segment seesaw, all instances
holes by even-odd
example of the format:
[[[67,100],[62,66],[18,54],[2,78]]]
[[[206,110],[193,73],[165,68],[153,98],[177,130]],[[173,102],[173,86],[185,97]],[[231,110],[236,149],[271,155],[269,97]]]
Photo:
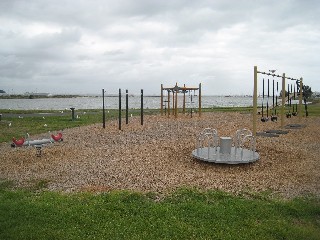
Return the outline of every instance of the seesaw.
[[[27,146],[40,145],[57,142],[58,141],[63,141],[62,134],[63,133],[58,133],[58,135],[55,135],[51,134],[51,138],[50,139],[46,139],[30,140],[29,139],[25,140],[23,137],[18,140],[17,141],[14,137],[13,139],[13,143],[11,145],[11,147],[18,147]]]
[[[26,139],[24,138],[23,137],[18,140],[16,140],[13,136],[11,147],[18,147],[31,146],[35,146],[37,150],[37,156],[41,156],[41,151],[42,147],[46,144],[62,141],[63,141],[62,134],[61,132],[56,135],[52,134],[51,133],[51,137],[47,139],[43,139],[29,140],[29,138]],[[28,134],[27,136],[29,136]]]

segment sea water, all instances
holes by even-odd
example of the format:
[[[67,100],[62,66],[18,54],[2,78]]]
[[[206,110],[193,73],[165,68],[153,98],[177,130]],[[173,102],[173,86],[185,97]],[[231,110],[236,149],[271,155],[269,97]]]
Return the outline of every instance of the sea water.
[[[90,96],[88,97],[56,98],[21,99],[0,99],[0,109],[25,110],[60,110],[69,109],[73,107],[77,109],[101,109],[103,104],[103,98],[99,96],[97,97]],[[254,105],[252,97],[246,96],[202,96],[201,104],[203,108],[220,107],[245,107]],[[146,109],[160,109],[160,97],[156,96],[144,96],[143,101],[143,107]],[[119,105],[119,98],[114,96],[107,96],[104,100],[106,109],[118,109]],[[141,106],[141,96],[128,96],[128,104],[130,109],[139,109]],[[197,108],[199,100],[197,96],[192,97],[186,97],[186,108]],[[178,96],[178,107],[182,107],[183,101],[183,96]],[[125,94],[121,100],[122,107],[124,110],[126,103]],[[164,109],[168,106],[167,98],[164,98]],[[170,108],[172,108],[172,95],[170,101]],[[272,105],[272,99],[269,99],[269,105]]]

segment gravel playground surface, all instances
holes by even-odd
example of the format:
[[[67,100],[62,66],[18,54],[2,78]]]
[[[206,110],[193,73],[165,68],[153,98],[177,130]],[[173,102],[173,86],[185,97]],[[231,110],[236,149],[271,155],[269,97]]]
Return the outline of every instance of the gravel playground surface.
[[[251,114],[229,113],[204,113],[202,117],[181,116],[177,119],[157,116],[146,116],[144,120],[145,125],[141,127],[139,119],[134,117],[130,119],[129,126],[122,122],[123,130],[119,131],[117,121],[107,122],[106,130],[99,124],[63,130],[64,141],[48,145],[43,148],[41,157],[36,157],[36,149],[33,147],[11,148],[9,143],[0,143],[0,179],[12,180],[18,186],[27,186],[38,181],[46,181],[48,190],[67,192],[80,191],[89,191],[98,192],[123,189],[145,192],[150,191],[158,193],[165,193],[180,187],[198,187],[202,189],[218,189],[230,192],[238,193],[242,191],[271,191],[285,197],[292,197],[309,194],[320,196],[320,144],[319,137],[320,117],[303,118],[303,123],[306,127],[299,129],[290,129],[288,134],[284,134],[277,137],[257,137],[257,151],[260,155],[260,160],[250,164],[232,165],[207,163],[194,159],[190,154],[195,148],[197,137],[201,130],[208,127],[217,129],[219,136],[234,136],[237,129],[245,128],[252,129],[252,118]],[[258,126],[258,131],[273,129],[280,129],[280,122],[270,122],[263,123],[259,121]],[[287,124],[299,123],[297,117],[285,120]],[[50,136],[42,134],[31,138],[38,139]]]

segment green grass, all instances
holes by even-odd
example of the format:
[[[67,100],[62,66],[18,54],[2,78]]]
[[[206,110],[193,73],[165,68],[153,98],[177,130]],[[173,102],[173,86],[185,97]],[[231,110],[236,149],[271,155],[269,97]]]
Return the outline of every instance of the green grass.
[[[313,99],[312,102],[312,104],[309,104],[307,107],[309,116],[320,116],[320,99]]]
[[[72,128],[75,127],[94,123],[99,122],[101,117],[100,114],[90,114],[82,116],[74,121],[71,121],[71,116],[45,116],[45,120],[41,117],[25,117],[21,119],[14,117],[10,117],[3,119],[0,125],[0,142],[6,142],[11,141],[12,137],[18,138],[26,136],[26,133],[29,133],[30,135],[48,132],[49,131],[56,131],[68,128]],[[9,123],[12,125],[9,128]]]
[[[80,118],[73,121],[71,119],[71,111],[69,115],[54,116],[44,115],[33,117],[28,117],[18,118],[18,116],[12,117],[2,117],[2,121],[0,123],[0,142],[10,142],[14,136],[17,140],[18,138],[25,137],[27,133],[31,135],[42,133],[57,131],[69,128],[72,128],[97,123],[101,123],[102,127],[102,110],[77,110],[75,114],[80,116]],[[34,111],[28,110],[24,111],[18,110],[13,111],[11,110],[1,110],[1,113],[8,113],[21,114],[22,117],[24,113],[25,114],[50,112],[57,113],[57,111]],[[118,118],[118,110],[106,110],[106,124],[112,119]],[[159,112],[159,110],[145,110],[144,115],[155,114]],[[136,116],[140,114],[140,110],[136,110],[130,109],[129,114]],[[122,118],[125,118],[125,111],[122,111]],[[9,123],[12,125],[9,128]]]
[[[319,239],[320,233],[320,201],[316,198],[300,198],[289,200],[273,199],[267,195],[259,194],[236,196],[218,191],[202,191],[194,189],[180,189],[164,197],[159,200],[157,194],[153,193],[142,194],[134,192],[120,191],[98,194],[87,193],[67,194],[35,190],[12,190],[9,183],[2,181],[0,185],[0,239]]]

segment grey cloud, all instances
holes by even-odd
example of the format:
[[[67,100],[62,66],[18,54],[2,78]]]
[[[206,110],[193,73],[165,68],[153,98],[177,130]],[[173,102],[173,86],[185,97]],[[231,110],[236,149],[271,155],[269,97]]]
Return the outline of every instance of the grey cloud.
[[[42,34],[31,37],[26,37],[21,34],[11,35],[10,38],[2,37],[4,35],[0,35],[0,40],[2,46],[5,46],[0,52],[2,60],[0,63],[0,75],[3,77],[15,79],[33,79],[40,76],[48,76],[49,74],[56,75],[60,75],[67,72],[64,66],[69,65],[68,61],[73,58],[68,51],[68,47],[79,41],[80,35],[78,31],[64,29],[61,33],[47,34]]]
[[[229,94],[238,92],[241,87],[246,94],[251,94],[253,65],[257,65],[261,68],[275,67],[296,75],[305,75],[311,80],[310,85],[320,89],[319,83],[314,80],[319,73],[316,63],[320,61],[320,33],[318,29],[320,2],[308,0],[304,1],[295,0],[275,1],[216,0],[187,1],[177,0],[170,1],[128,0],[63,1],[35,0],[26,1],[18,0],[2,0],[0,4],[0,9],[6,9],[0,13],[0,19],[6,23],[0,26],[0,80],[7,86],[27,81],[32,86],[59,91],[60,87],[65,84],[73,91],[94,91],[106,85],[113,87],[130,86],[135,89],[146,87],[153,93],[157,93],[160,83],[173,84],[177,81],[184,83],[204,82],[204,91],[211,94],[218,94],[222,92]],[[27,28],[35,24],[59,30],[48,32],[39,30],[37,34],[26,34]]]

